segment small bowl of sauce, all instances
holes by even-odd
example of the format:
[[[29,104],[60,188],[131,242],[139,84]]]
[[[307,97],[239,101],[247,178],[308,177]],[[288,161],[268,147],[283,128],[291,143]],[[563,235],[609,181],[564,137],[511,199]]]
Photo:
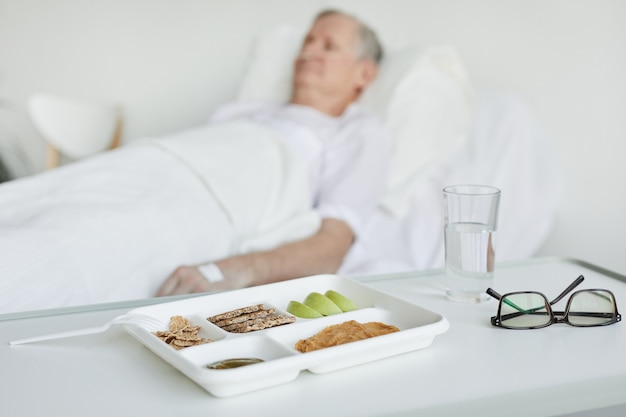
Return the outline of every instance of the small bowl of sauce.
[[[263,359],[255,358],[230,358],[232,359],[227,359],[215,362],[205,366],[209,369],[221,370],[224,369],[231,369],[263,362]]]

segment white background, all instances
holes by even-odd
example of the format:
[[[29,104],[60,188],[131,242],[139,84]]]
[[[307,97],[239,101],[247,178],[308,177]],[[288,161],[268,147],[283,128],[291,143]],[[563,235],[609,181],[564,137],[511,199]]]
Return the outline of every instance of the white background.
[[[376,27],[385,44],[398,46],[409,43],[424,45],[447,44],[457,46],[476,85],[483,85],[516,94],[528,104],[557,146],[568,180],[554,231],[539,254],[578,258],[626,274],[626,187],[626,2],[618,0],[355,0],[334,1],[308,0],[130,0],[90,1],[68,0],[0,0],[0,143],[15,142],[25,151],[29,173],[44,170],[46,147],[26,117],[25,104],[29,95],[39,92],[121,103],[125,118],[124,142],[140,137],[164,134],[202,123],[218,104],[233,98],[255,36],[283,23],[307,25],[315,11],[330,4],[354,12]]]

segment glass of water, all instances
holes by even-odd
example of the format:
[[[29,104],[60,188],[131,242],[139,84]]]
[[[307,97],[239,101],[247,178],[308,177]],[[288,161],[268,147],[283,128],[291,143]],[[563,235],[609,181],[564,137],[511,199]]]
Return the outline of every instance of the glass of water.
[[[445,224],[444,229],[445,253],[445,288],[447,297],[452,300],[470,303],[477,303],[490,299],[485,290],[493,285],[494,277],[495,249],[495,236],[501,191],[495,187],[483,185],[456,185],[443,188]]]

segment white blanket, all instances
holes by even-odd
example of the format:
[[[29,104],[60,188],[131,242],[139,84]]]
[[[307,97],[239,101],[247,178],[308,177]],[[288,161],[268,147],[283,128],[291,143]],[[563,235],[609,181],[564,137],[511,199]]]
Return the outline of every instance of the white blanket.
[[[303,168],[273,135],[264,129],[252,131],[250,126],[232,126],[215,128],[203,127],[151,142],[158,146],[132,146],[60,168],[48,173],[3,184],[0,191],[0,313],[15,311],[150,297],[167,276],[179,265],[204,263],[243,250],[270,247],[286,240],[298,239],[316,231],[320,220],[308,209],[307,178],[301,176]],[[216,167],[229,170],[227,176],[214,173]],[[189,152],[182,151],[184,142],[195,149]],[[240,142],[236,147],[224,146],[233,140]],[[250,214],[252,222],[243,221]],[[280,224],[269,234],[265,232]],[[253,135],[242,139],[244,133]]]
[[[319,227],[320,218],[311,207],[312,201],[308,168],[302,159],[288,147],[274,131],[260,125],[246,121],[234,121],[226,123],[206,126],[155,140],[153,144],[172,154],[195,173],[225,212],[237,236],[231,253],[240,253],[271,248],[283,243],[311,235]]]

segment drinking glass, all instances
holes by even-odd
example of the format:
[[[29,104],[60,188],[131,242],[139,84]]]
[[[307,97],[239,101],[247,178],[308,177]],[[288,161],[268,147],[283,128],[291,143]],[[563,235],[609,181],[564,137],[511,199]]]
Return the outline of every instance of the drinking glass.
[[[497,228],[497,220],[501,191],[497,188],[485,185],[454,185],[443,188],[445,222],[444,231],[445,253],[445,288],[447,297],[451,300],[472,303],[478,303],[489,299],[485,291],[494,283],[495,243],[495,235]]]

